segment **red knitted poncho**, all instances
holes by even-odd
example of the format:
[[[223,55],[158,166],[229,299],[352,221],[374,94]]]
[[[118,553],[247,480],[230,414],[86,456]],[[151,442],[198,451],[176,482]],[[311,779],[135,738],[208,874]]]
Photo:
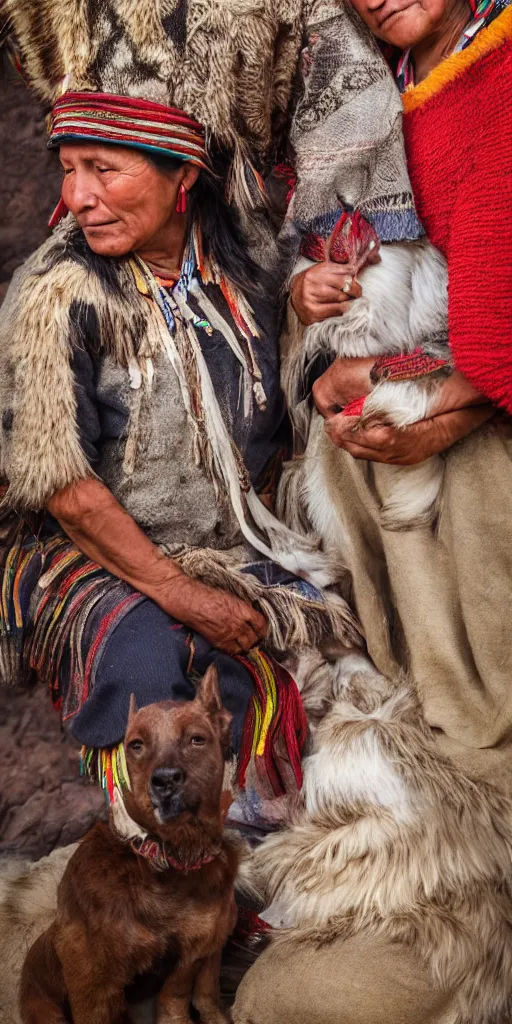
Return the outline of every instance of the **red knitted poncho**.
[[[449,340],[457,369],[479,390],[512,414],[512,5],[476,36],[470,47],[443,61],[424,81],[403,94],[404,127],[409,169],[418,211],[431,241],[444,253],[449,267]]]

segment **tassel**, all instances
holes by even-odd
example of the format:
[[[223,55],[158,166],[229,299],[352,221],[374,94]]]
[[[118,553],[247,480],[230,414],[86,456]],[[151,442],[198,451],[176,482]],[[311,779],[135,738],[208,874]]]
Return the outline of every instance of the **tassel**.
[[[179,188],[178,197],[176,205],[176,213],[182,214],[186,213],[187,207],[187,191],[182,182]]]
[[[58,203],[53,212],[48,222],[48,227],[52,229],[57,226],[61,219],[67,215],[68,211],[67,207],[61,198]]]

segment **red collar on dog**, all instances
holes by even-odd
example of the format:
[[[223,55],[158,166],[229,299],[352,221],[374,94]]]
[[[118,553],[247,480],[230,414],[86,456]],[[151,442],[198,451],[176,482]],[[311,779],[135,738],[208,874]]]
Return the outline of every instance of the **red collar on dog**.
[[[136,836],[130,840],[131,849],[138,855],[147,859],[156,870],[161,871],[172,869],[186,873],[190,871],[195,871],[212,862],[218,857],[221,851],[220,845],[215,851],[191,864],[176,860],[166,849],[165,844],[155,837],[145,836]]]

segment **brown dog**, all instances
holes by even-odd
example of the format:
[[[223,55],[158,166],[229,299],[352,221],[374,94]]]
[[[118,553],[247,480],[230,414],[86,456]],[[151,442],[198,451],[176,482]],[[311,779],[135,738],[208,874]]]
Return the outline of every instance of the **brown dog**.
[[[221,796],[225,760],[230,746],[230,714],[221,706],[216,671],[211,666],[199,685],[194,702],[164,702],[137,710],[132,696],[125,745],[131,789],[123,792],[124,800],[114,802],[109,825],[100,822],[88,833],[69,862],[58,891],[58,913],[55,922],[31,947],[24,965],[21,986],[21,1011],[24,1024],[62,1024],[71,1018],[74,1024],[120,1024],[128,1019],[125,990],[138,976],[163,969],[166,977],[159,999],[158,1024],[190,1024],[190,1003],[198,1010],[203,1024],[224,1024],[226,1018],[220,1007],[219,974],[221,951],[235,923],[234,881],[239,861],[238,845],[222,832]]]

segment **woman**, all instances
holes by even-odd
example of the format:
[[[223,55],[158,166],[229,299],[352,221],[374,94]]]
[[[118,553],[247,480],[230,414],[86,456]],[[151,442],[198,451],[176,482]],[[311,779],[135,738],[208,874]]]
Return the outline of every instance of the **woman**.
[[[326,490],[317,497],[319,517],[351,569],[355,602],[374,663],[386,674],[409,666],[420,687],[425,713],[442,750],[473,777],[482,774],[507,791],[512,792],[511,701],[512,643],[508,611],[511,589],[510,543],[512,442],[508,414],[512,413],[512,304],[510,300],[512,258],[512,7],[489,3],[473,9],[458,0],[353,0],[354,7],[379,40],[404,52],[398,68],[403,92],[405,142],[416,207],[429,237],[447,258],[449,279],[449,339],[456,369],[443,386],[436,417],[399,431],[382,424],[354,430],[356,421],[339,413],[341,408],[371,391],[370,371],[375,360],[337,360],[316,382],[312,391],[332,444],[324,446]],[[404,902],[404,944],[390,945],[377,922],[370,931],[320,947],[314,933],[297,948],[290,939],[263,955],[241,983],[234,1012],[235,1024],[397,1024],[476,1024],[470,1010],[464,1018],[453,1001],[454,991],[441,991],[408,948],[406,926],[408,907]],[[439,451],[445,455],[444,499],[436,533],[427,528],[392,533],[379,525],[379,463],[412,465]],[[292,302],[304,325],[344,314],[346,271],[325,261],[296,277],[291,290]],[[329,103],[334,107],[342,78],[334,61],[335,5],[318,4],[318,19],[325,38],[331,79],[318,84],[318,117],[303,121],[305,133],[322,121]],[[385,79],[385,69],[366,76],[362,67],[353,92]],[[354,108],[351,94],[340,108],[348,133],[355,123],[345,114]],[[320,78],[311,58],[306,70],[312,94]],[[377,177],[382,192],[395,184],[391,174]],[[476,285],[475,274],[485,261],[485,286]],[[312,35],[315,45],[321,30],[314,24]],[[306,458],[305,472],[314,473]]]
[[[253,798],[277,796],[299,783],[304,719],[294,684],[260,644],[263,639],[282,650],[312,640],[344,621],[355,636],[350,614],[339,603],[332,616],[320,593],[267,560],[247,565],[271,553],[267,535],[294,544],[267,509],[285,436],[278,378],[277,325],[266,282],[248,254],[238,218],[225,200],[226,176],[258,179],[250,164],[230,168],[228,146],[206,142],[206,128],[186,112],[170,105],[165,46],[161,67],[143,64],[140,50],[144,16],[133,10],[114,39],[124,59],[112,53],[107,21],[97,29],[106,33],[104,49],[90,36],[89,64],[81,51],[61,54],[62,36],[49,37],[55,52],[45,89],[53,98],[49,146],[58,150],[63,172],[62,198],[56,215],[71,214],[15,277],[3,310],[1,463],[8,482],[6,505],[20,513],[6,555],[2,601],[2,627],[5,670],[17,662],[49,685],[63,719],[86,749],[85,762],[112,793],[123,772],[122,740],[131,692],[140,704],[193,697],[193,680],[215,661],[224,702],[234,716],[234,745],[240,756],[240,780],[259,784]],[[65,93],[51,75],[65,60],[74,89]],[[224,61],[226,76],[241,54],[213,48],[212,62]],[[20,21],[21,56],[40,44]],[[236,129],[217,117],[217,134],[236,137]],[[297,553],[281,548],[283,565],[298,567]],[[50,513],[34,524],[28,510]],[[211,96],[205,96],[205,116],[213,117]],[[118,92],[106,91],[114,78]]]
[[[382,424],[354,431],[354,420],[340,415],[340,408],[370,391],[373,359],[336,361],[314,384],[314,398],[333,446],[330,454],[331,498],[348,530],[352,545],[354,596],[372,657],[382,671],[409,666],[420,687],[428,720],[437,731],[440,745],[462,765],[480,771],[508,789],[512,786],[512,759],[510,755],[512,639],[505,609],[510,595],[508,515],[510,498],[510,421],[503,413],[511,414],[512,307],[509,296],[512,264],[512,230],[509,214],[512,192],[512,9],[507,4],[480,4],[476,10],[461,2],[371,3],[354,0],[355,9],[381,42],[403,52],[398,65],[398,81],[403,93],[405,145],[416,208],[431,242],[444,254],[449,268],[448,332],[455,370],[442,387],[436,416],[401,431]],[[411,465],[441,451],[445,459],[445,483],[442,509],[435,537],[428,529],[394,534],[378,528],[379,464]],[[335,299],[329,264],[320,264],[294,280],[291,299],[304,324],[332,315],[329,304]],[[483,259],[490,272],[485,293],[470,282]]]

